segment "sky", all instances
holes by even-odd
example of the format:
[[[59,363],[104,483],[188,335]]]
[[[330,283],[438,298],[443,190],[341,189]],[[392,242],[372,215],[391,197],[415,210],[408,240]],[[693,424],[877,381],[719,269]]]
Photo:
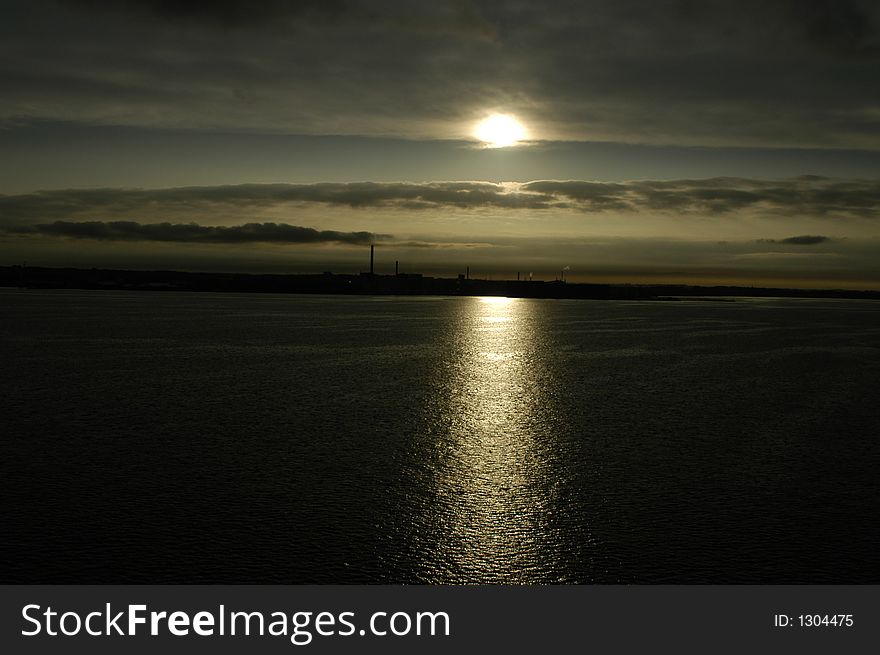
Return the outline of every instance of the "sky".
[[[633,0],[525,1],[221,0],[0,0],[0,264],[259,272],[358,272],[368,268],[369,244],[376,244],[377,273],[401,271],[453,276],[469,265],[472,277],[513,278],[519,272],[553,280],[565,267],[568,281],[671,282],[880,289],[880,4],[853,0]],[[479,122],[497,113],[517,119],[523,139],[511,147],[489,147],[477,137]]]

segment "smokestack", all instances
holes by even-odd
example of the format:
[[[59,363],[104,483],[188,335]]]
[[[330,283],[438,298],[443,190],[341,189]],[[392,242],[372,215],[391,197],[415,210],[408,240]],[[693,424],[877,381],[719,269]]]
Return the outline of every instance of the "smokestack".
[[[466,279],[469,279],[469,266],[467,266],[466,269]]]
[[[395,275],[397,276],[399,273],[399,261],[397,260],[395,260]]]
[[[370,251],[370,275],[374,275],[374,246],[375,245],[371,244]]]

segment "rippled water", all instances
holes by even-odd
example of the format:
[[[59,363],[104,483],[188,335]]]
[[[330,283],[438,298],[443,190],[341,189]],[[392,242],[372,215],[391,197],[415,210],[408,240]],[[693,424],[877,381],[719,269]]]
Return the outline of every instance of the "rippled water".
[[[3,482],[0,566],[4,582],[356,582],[499,583],[598,582],[880,582],[878,511],[880,507],[880,403],[880,302],[743,299],[732,302],[620,302],[474,298],[387,298],[2,290],[0,298]]]

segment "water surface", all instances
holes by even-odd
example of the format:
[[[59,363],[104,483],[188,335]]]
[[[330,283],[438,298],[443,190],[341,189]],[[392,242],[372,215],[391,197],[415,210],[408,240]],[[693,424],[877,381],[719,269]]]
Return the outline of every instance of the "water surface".
[[[441,583],[880,582],[878,512],[880,508],[880,404],[880,304],[868,301],[739,299],[735,302],[624,302],[475,298],[404,298],[1,290],[0,295],[3,514],[0,550],[3,582],[386,582]]]

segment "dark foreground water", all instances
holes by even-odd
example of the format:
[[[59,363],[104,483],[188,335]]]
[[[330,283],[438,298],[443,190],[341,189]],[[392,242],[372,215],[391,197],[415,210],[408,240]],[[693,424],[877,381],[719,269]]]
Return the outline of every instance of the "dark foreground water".
[[[1,582],[319,582],[532,583],[563,582],[880,582],[880,304],[867,301],[759,300],[654,303],[453,298],[381,298],[1,290],[0,297],[2,432]]]

